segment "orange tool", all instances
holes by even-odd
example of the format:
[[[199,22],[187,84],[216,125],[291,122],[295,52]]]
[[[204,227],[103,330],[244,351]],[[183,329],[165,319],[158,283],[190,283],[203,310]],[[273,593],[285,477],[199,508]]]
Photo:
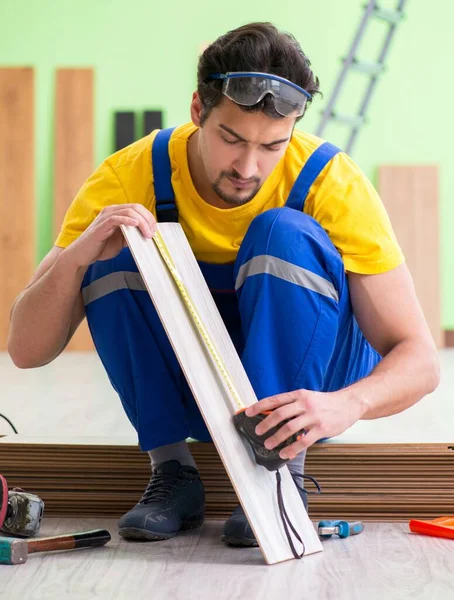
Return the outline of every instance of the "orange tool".
[[[412,532],[431,536],[449,538],[454,539],[454,516],[444,516],[429,521],[421,520],[411,520],[409,525]]]

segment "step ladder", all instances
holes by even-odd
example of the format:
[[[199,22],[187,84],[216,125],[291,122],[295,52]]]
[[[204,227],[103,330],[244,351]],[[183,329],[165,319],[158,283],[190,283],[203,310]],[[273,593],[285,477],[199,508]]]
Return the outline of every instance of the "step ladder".
[[[362,126],[366,121],[366,112],[379,78],[385,67],[385,61],[394,35],[398,25],[404,17],[404,7],[407,0],[398,0],[397,6],[394,11],[380,8],[378,0],[370,0],[364,9],[364,13],[347,56],[343,61],[342,67],[326,107],[322,114],[320,122],[316,130],[316,135],[322,138],[328,124],[332,121],[342,123],[351,128],[347,143],[344,147],[346,153],[350,154]],[[347,76],[350,71],[356,71],[370,77],[364,96],[360,104],[358,113],[354,115],[348,115],[340,113],[335,110],[336,102],[343,87]],[[373,20],[378,20],[386,22],[389,27],[383,40],[383,44],[376,63],[364,62],[357,57],[358,47],[366,32],[368,24]]]

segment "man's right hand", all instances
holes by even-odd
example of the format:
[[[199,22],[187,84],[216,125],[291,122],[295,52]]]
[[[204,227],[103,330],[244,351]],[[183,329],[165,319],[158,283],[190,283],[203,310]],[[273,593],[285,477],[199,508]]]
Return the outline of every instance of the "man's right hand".
[[[65,251],[67,258],[71,257],[71,262],[78,267],[85,268],[99,260],[106,260],[117,256],[126,244],[120,225],[138,226],[145,238],[151,238],[156,230],[156,220],[149,210],[140,204],[124,204],[110,206],[103,209],[91,224]]]

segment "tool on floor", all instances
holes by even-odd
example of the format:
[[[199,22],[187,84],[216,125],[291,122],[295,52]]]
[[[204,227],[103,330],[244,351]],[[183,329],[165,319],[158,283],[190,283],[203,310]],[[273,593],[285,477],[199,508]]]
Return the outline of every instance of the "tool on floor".
[[[454,516],[443,516],[432,520],[410,520],[409,527],[412,532],[430,536],[454,539]]]
[[[271,471],[276,471],[277,489],[277,501],[284,530],[290,547],[295,558],[300,560],[305,554],[304,543],[289,518],[285,508],[281,487],[281,475],[278,469],[282,467],[289,460],[280,458],[279,452],[286,446],[294,442],[293,438],[288,439],[278,447],[271,450],[265,449],[264,442],[273,432],[267,432],[266,436],[258,436],[255,432],[255,428],[260,421],[266,418],[267,414],[261,414],[254,417],[249,417],[245,415],[246,408],[243,404],[227,369],[216,347],[204,325],[171,256],[170,252],[158,228],[152,238],[176,285],[178,290],[195,326],[215,364],[238,408],[237,412],[232,418],[237,431],[250,443],[256,462]],[[299,554],[295,548],[290,534],[290,530],[303,547],[303,551]],[[295,439],[304,434],[304,431],[296,434]]]
[[[344,538],[361,533],[364,529],[364,524],[360,521],[351,522],[343,520],[323,520],[318,523],[318,534],[323,539],[328,539],[332,537],[332,535],[336,535],[340,538]]]
[[[25,540],[14,538],[0,538],[0,564],[15,565],[25,563],[29,554],[38,552],[53,551],[70,550],[82,548],[97,547],[103,546],[111,540],[111,535],[107,530],[101,529],[89,531],[74,533],[32,540]]]
[[[25,537],[31,537],[37,534],[39,530],[44,510],[44,502],[37,495],[26,492],[20,488],[13,488],[8,491],[6,479],[0,474],[0,531],[14,536]]]

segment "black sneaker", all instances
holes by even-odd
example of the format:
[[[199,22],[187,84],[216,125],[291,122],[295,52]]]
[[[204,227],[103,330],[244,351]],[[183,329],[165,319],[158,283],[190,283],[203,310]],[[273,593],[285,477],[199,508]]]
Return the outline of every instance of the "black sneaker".
[[[257,547],[258,543],[251,528],[241,505],[238,505],[224,525],[221,537],[221,539],[226,545],[240,547]],[[307,491],[297,485],[298,491],[306,509],[308,505],[307,498]]]
[[[176,460],[169,460],[156,467],[152,467],[152,477],[139,503],[119,520],[119,533],[123,538],[129,539],[155,541],[168,539],[176,535],[178,531],[200,527],[204,523],[205,501],[204,487],[197,470],[189,466],[183,466]]]

